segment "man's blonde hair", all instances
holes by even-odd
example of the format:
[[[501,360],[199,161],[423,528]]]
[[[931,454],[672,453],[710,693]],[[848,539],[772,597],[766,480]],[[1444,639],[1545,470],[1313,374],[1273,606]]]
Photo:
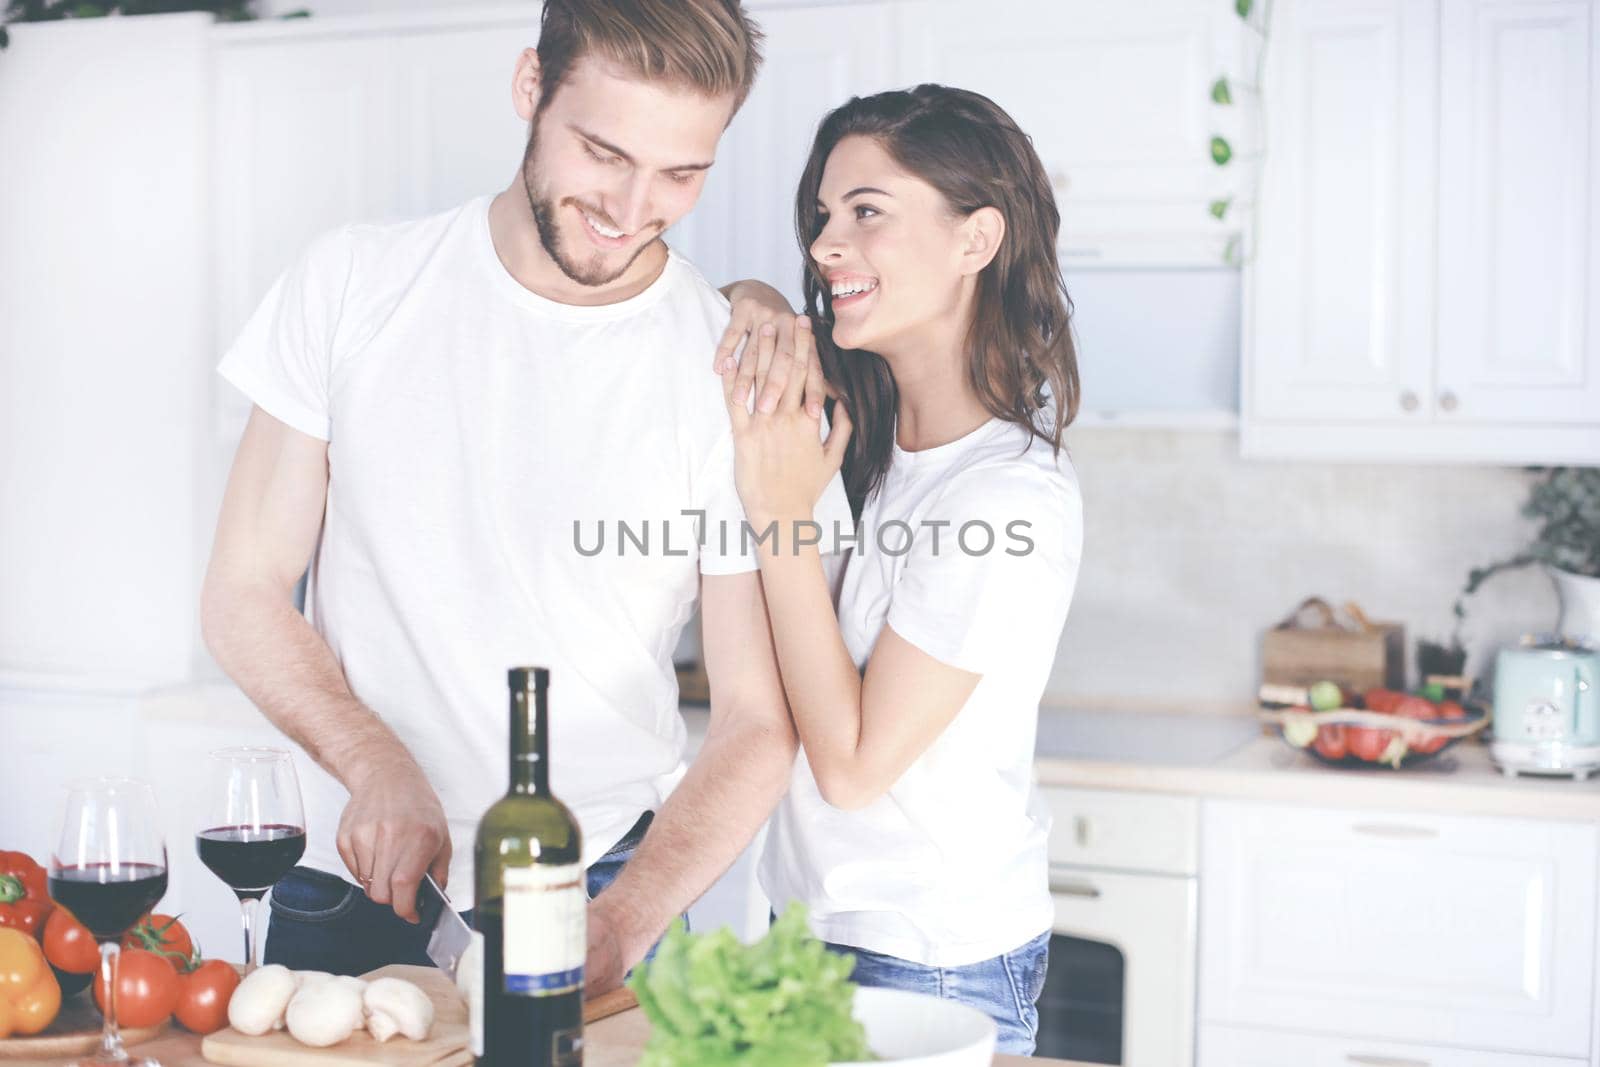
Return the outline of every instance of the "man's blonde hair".
[[[579,59],[587,55],[605,59],[643,80],[660,81],[712,96],[733,94],[735,114],[748,95],[761,62],[761,31],[747,18],[739,0],[545,0],[538,49],[542,84],[540,110],[545,108]]]

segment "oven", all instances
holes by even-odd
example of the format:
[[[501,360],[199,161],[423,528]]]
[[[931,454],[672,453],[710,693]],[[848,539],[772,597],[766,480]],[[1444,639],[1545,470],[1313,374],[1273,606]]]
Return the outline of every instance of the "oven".
[[[1142,793],[1045,788],[1055,818],[1049,847],[1054,921],[1046,983],[1038,1004],[1040,1019],[1036,1055],[1134,1067],[1191,1067],[1193,1061],[1196,991],[1198,877],[1198,803],[1194,798]]]

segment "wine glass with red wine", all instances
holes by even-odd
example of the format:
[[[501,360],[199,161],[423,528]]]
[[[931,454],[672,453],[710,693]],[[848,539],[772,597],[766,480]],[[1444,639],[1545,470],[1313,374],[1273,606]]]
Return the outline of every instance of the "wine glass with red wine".
[[[259,900],[299,861],[306,847],[305,823],[298,781],[289,751],[259,747],[236,747],[209,753],[209,801],[195,840],[201,862],[233,889],[241,904],[245,944],[245,970],[255,968],[254,919]]]
[[[101,1045],[95,1056],[80,1061],[79,1067],[116,1064],[137,1067],[160,1067],[155,1060],[127,1056],[115,1018],[119,944],[129,929],[165,895],[168,880],[167,861],[154,794],[148,784],[130,779],[102,778],[73,783],[69,788],[61,832],[51,858],[48,879],[50,895],[87,927],[101,947],[101,980],[107,989]]]

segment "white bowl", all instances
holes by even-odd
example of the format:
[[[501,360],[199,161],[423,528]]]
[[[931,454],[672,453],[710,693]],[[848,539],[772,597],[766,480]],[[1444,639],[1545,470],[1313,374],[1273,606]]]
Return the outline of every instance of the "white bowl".
[[[880,1059],[863,1063],[833,1063],[829,1067],[882,1067],[887,1063],[902,1067],[991,1067],[998,1032],[992,1018],[967,1005],[929,995],[893,989],[861,987],[855,993],[854,1016],[864,1025],[868,1047]]]

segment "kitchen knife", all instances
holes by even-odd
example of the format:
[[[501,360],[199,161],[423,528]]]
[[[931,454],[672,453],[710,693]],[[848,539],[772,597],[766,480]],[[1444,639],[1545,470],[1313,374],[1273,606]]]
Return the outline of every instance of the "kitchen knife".
[[[417,906],[421,924],[430,931],[425,951],[430,960],[455,981],[462,959],[473,941],[474,933],[451,904],[450,900],[430,874],[425,874],[418,890]]]

